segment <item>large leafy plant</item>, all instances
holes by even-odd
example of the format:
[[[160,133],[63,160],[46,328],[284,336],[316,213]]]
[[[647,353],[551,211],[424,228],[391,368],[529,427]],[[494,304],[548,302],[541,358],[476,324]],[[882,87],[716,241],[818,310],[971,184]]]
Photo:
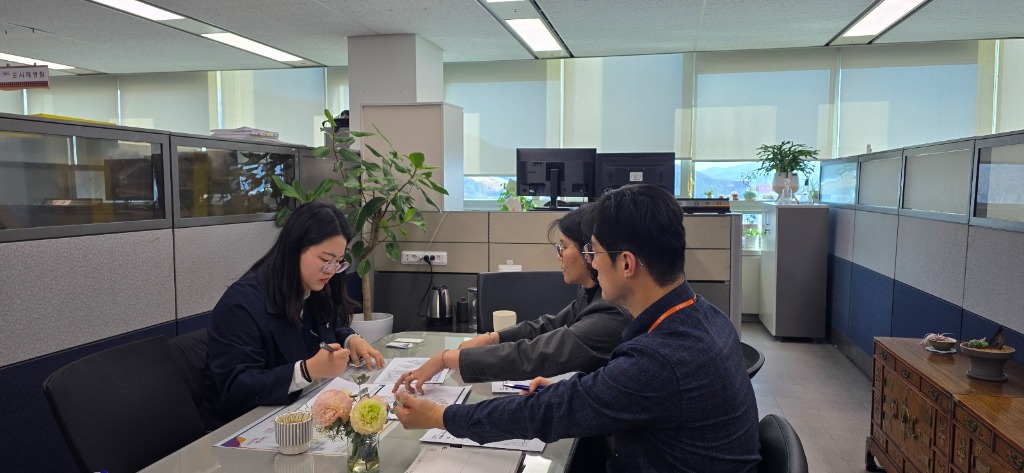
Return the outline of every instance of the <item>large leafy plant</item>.
[[[761,172],[767,175],[774,172],[783,174],[797,172],[808,174],[812,169],[808,161],[817,159],[819,151],[802,144],[796,144],[790,141],[784,141],[776,145],[762,145],[757,148],[757,156],[761,159],[760,166],[754,172]]]
[[[441,210],[428,193],[433,192],[448,195],[447,190],[433,181],[433,170],[438,167],[425,165],[425,155],[420,152],[400,154],[378,128],[374,126],[375,133],[354,131],[347,134],[336,133],[336,123],[330,111],[325,109],[326,121],[323,130],[329,138],[330,144],[313,149],[314,157],[334,159],[335,177],[325,179],[313,190],[305,190],[296,179],[291,186],[275,175],[275,184],[282,189],[283,195],[293,198],[300,204],[325,197],[335,186],[342,186],[346,192],[328,197],[346,214],[356,233],[347,256],[362,281],[364,319],[369,321],[372,310],[372,294],[369,283],[369,276],[372,269],[372,255],[377,248],[383,245],[388,258],[394,261],[400,260],[401,252],[397,235],[408,236],[403,224],[415,225],[425,232],[425,221],[417,205],[415,194],[436,210]],[[391,150],[382,152],[364,143],[372,158],[358,154],[349,149],[355,138],[379,136]],[[290,209],[282,208],[277,215],[278,226],[282,225],[290,213]]]

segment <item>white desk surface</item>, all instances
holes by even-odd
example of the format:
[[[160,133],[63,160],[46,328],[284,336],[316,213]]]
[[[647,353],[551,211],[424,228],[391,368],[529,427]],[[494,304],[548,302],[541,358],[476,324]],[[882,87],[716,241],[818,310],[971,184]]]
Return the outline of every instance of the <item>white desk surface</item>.
[[[345,472],[346,457],[308,454],[282,455],[277,452],[217,447],[213,445],[267,415],[279,407],[258,407],[146,468],[141,472],[148,473],[251,472]],[[454,349],[463,341],[475,335],[443,332],[403,332],[389,335],[373,344],[388,359],[402,357],[428,357],[445,348]],[[398,423],[380,442],[381,473],[403,473],[419,453],[424,430],[407,430]],[[565,471],[576,444],[576,439],[564,439],[547,445],[542,453],[527,453],[524,473],[560,473]],[[490,382],[471,384],[472,390],[467,399],[469,404],[493,397]],[[383,345],[396,338],[417,338],[425,340],[410,349],[387,348]],[[452,371],[444,385],[465,385],[457,371]]]

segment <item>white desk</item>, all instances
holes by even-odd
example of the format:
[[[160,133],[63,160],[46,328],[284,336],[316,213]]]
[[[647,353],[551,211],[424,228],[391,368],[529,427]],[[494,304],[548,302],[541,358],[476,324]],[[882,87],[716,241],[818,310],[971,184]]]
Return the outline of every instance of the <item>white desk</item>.
[[[218,442],[271,413],[276,407],[258,407],[141,471],[148,473],[243,472],[341,472],[345,470],[346,457],[306,454],[289,456],[267,451],[213,447]],[[403,332],[389,335],[373,344],[388,359],[402,357],[429,357],[444,348],[454,349],[463,341],[475,335],[440,332]],[[407,430],[399,424],[380,440],[381,473],[403,473],[419,453],[421,444],[419,440],[426,430]],[[547,445],[543,453],[527,453],[524,473],[557,473],[565,471],[575,447],[576,439],[565,439]],[[466,402],[473,403],[493,397],[489,383],[474,383]],[[388,348],[384,345],[395,338],[419,338],[425,340],[408,350]],[[444,385],[466,385],[457,371],[452,371]]]

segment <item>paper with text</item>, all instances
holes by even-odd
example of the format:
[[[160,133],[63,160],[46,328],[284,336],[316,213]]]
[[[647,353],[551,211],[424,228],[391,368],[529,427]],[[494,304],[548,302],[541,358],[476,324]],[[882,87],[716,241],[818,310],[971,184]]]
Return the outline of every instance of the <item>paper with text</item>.
[[[474,448],[458,448],[443,446],[424,446],[417,457],[406,471],[406,473],[517,473],[524,460],[524,454],[520,452]]]
[[[429,429],[420,440],[429,443],[441,443],[453,445],[464,445],[509,450],[514,450],[534,452],[542,452],[547,444],[538,439],[525,440],[521,439],[514,439],[488,443],[482,445],[471,440],[456,437],[444,430],[440,429]]]

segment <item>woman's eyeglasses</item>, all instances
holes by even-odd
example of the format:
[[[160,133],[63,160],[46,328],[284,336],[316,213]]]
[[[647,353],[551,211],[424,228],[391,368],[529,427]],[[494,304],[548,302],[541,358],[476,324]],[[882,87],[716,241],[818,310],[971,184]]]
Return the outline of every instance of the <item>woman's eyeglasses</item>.
[[[564,246],[559,242],[554,244],[556,250],[559,257],[563,255],[564,250],[574,247],[574,245],[570,245]]]
[[[336,274],[344,272],[349,266],[348,261],[343,260],[341,261],[325,261],[325,263],[321,270],[324,273]]]
[[[602,251],[594,251],[592,243],[586,243],[581,253],[583,254],[585,261],[589,264],[593,264],[593,262],[597,253],[603,253],[607,254],[620,253],[624,252],[626,250]]]

